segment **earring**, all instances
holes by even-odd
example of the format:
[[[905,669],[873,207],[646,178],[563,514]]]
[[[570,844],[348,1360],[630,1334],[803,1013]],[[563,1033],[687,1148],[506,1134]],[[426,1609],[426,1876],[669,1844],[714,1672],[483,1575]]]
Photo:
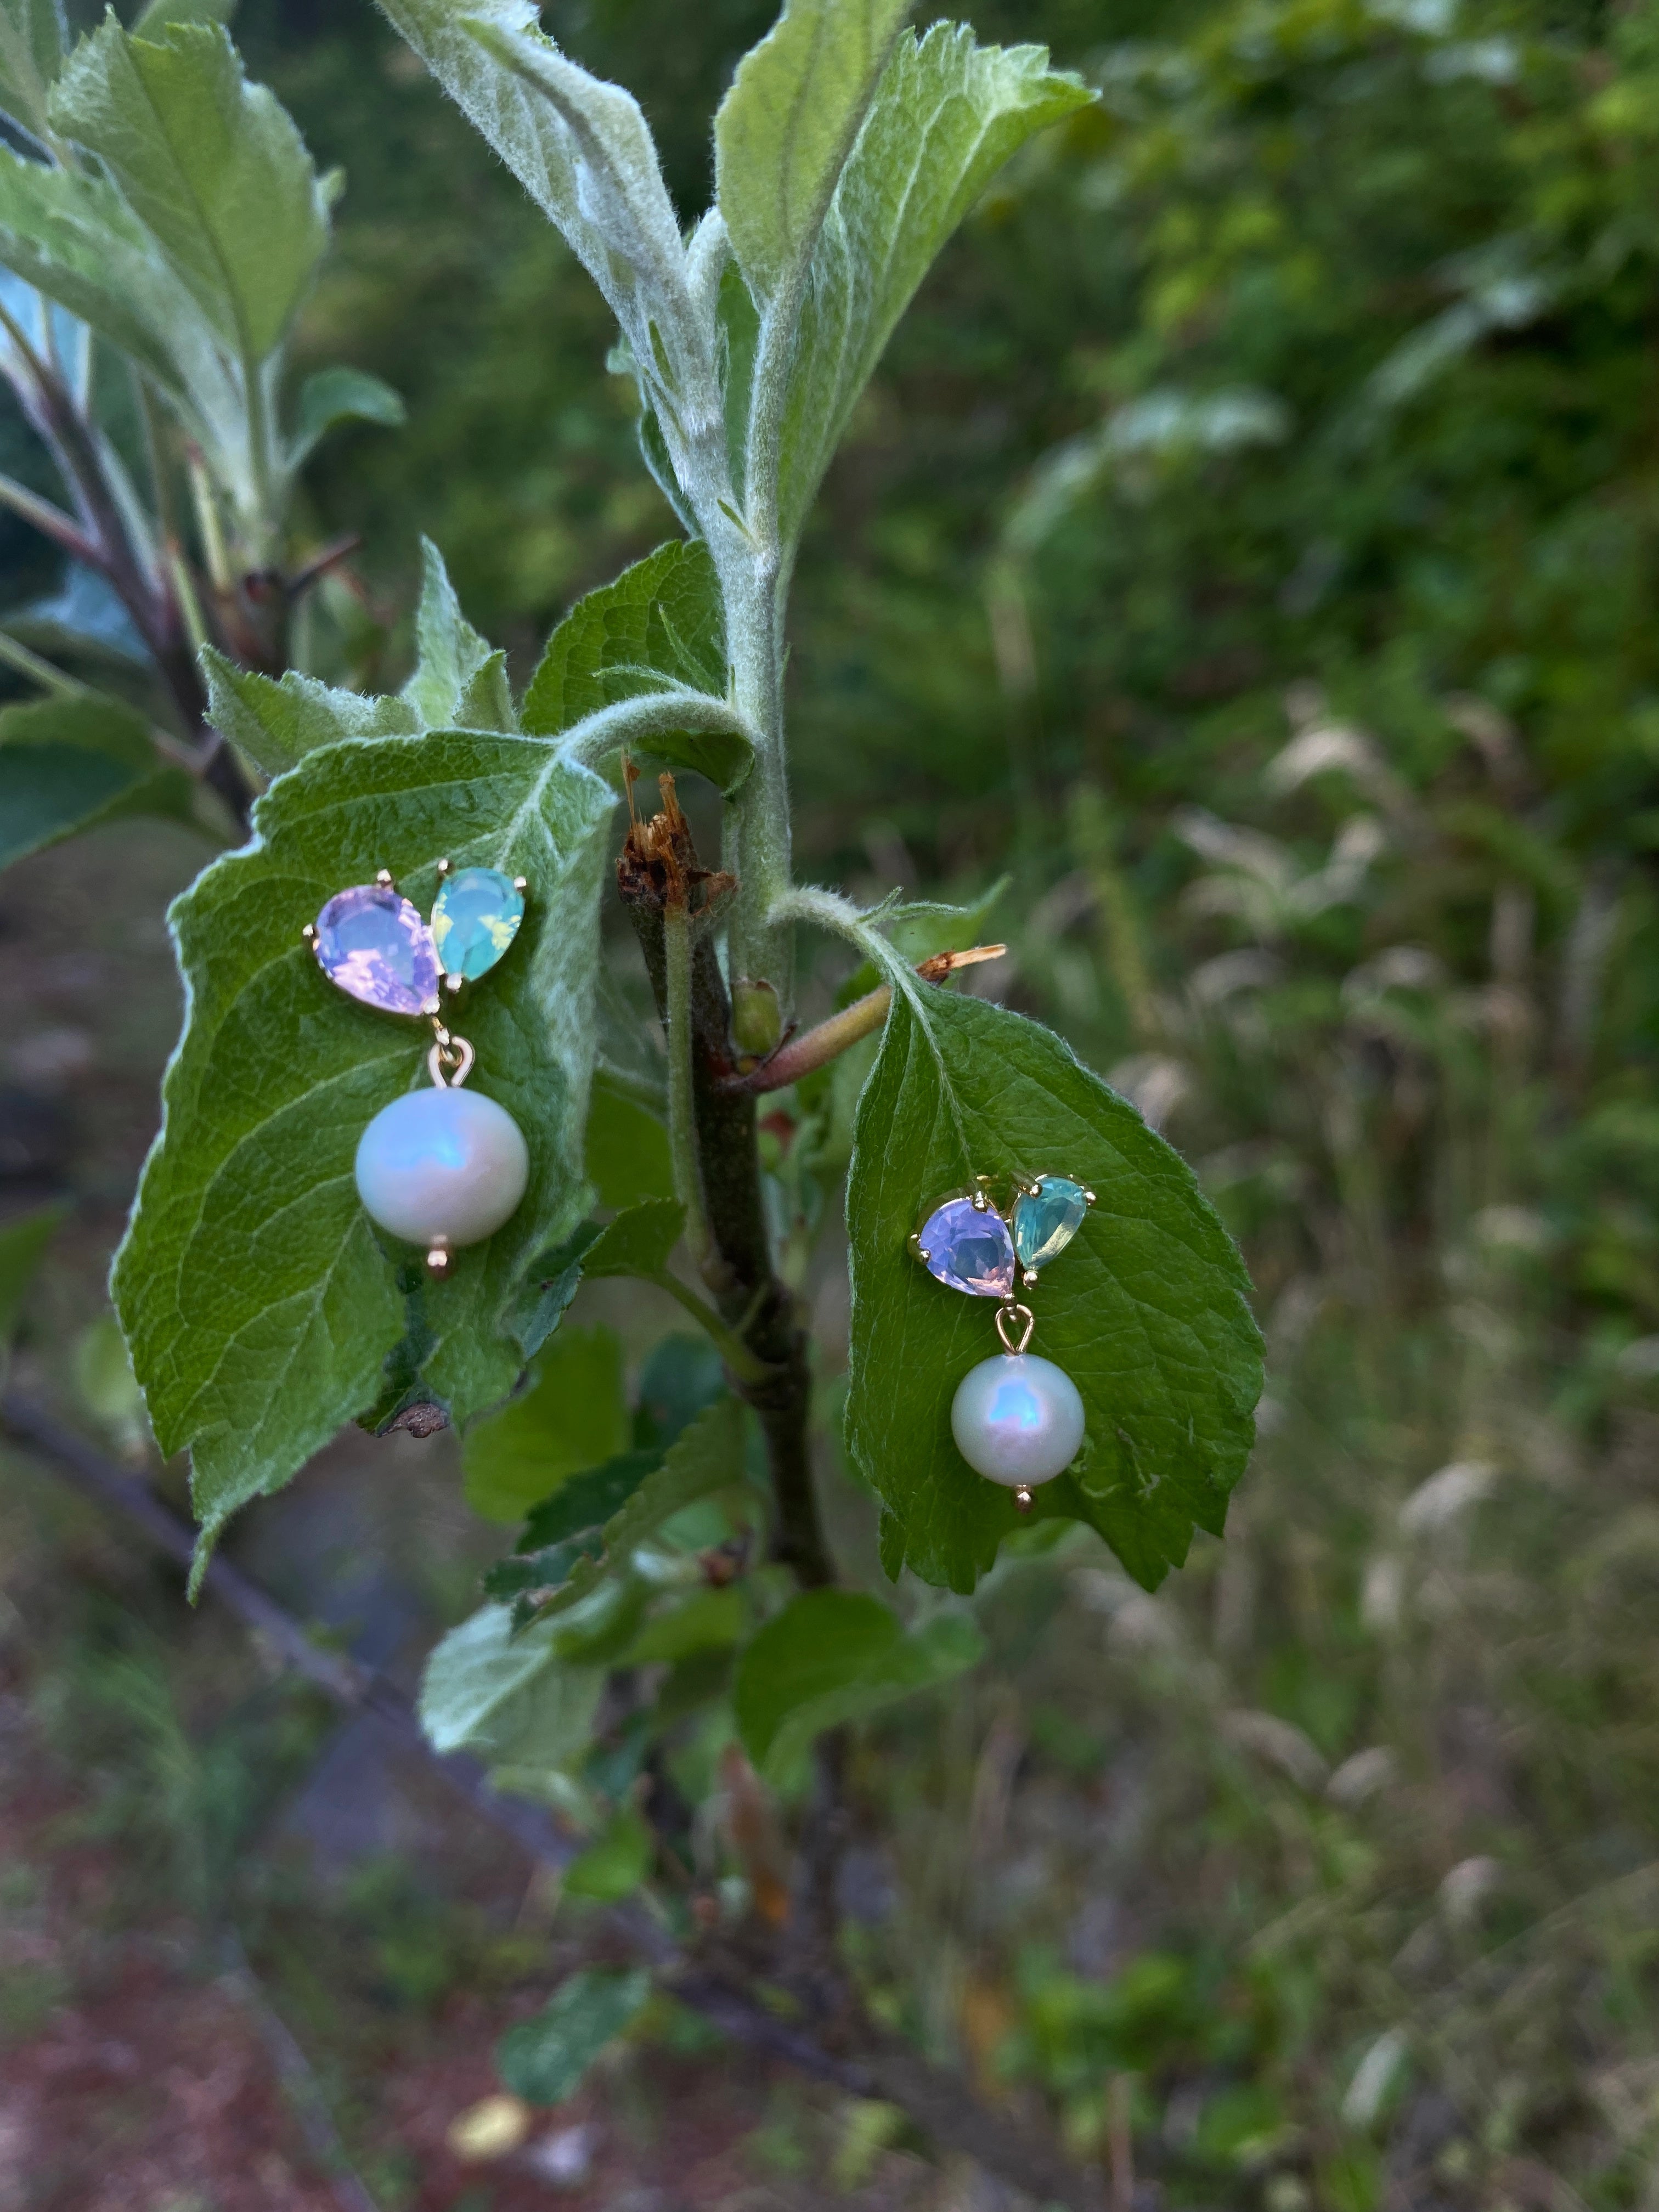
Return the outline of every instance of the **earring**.
[[[973,1188],[935,1201],[909,1242],[910,1251],[936,1279],[969,1296],[997,1298],[996,1328],[1004,1351],[970,1370],[956,1391],[951,1415],[953,1437],[964,1460],[981,1475],[1012,1491],[1021,1512],[1030,1510],[1033,1487],[1056,1477],[1071,1464],[1084,1440],[1085,1411],[1078,1388],[1060,1367],[1027,1351],[1036,1322],[1031,1309],[1015,1297],[1016,1268],[1025,1290],[1036,1285],[1039,1271],[1069,1245],[1096,1200],[1094,1193],[1068,1177],[1044,1175],[1029,1182],[1013,1180],[1012,1205],[1006,1211],[994,1204],[989,1177],[977,1176]]]
[[[476,1061],[471,1042],[451,1033],[441,1015],[440,984],[453,995],[494,967],[512,945],[523,920],[526,880],[480,866],[453,872],[447,859],[437,865],[441,881],[429,926],[383,869],[372,884],[353,886],[333,896],[301,933],[326,977],[348,995],[382,1012],[430,1022],[434,1037],[427,1059],[433,1088],[407,1092],[376,1114],[362,1135],[354,1163],[357,1191],[368,1214],[390,1235],[424,1247],[428,1271],[440,1279],[449,1271],[453,1249],[486,1239],[515,1212],[528,1182],[529,1155],[523,1133],[507,1109],[488,1097],[462,1089]]]

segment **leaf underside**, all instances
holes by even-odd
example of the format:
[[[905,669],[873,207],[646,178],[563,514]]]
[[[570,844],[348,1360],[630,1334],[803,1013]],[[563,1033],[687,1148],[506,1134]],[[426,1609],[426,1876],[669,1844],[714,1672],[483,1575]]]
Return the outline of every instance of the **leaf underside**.
[[[720,699],[727,694],[727,668],[722,606],[717,575],[705,544],[672,540],[578,602],[553,633],[523,702],[524,728],[541,736],[557,736],[588,715],[627,699],[681,687]],[[749,744],[735,733],[707,731],[656,734],[648,750],[674,767],[691,769],[730,792],[744,780],[753,758]]]
[[[787,539],[796,536],[823,473],[895,325],[936,257],[995,172],[1033,134],[1093,100],[1094,94],[1075,76],[1050,70],[1046,48],[979,48],[965,27],[939,23],[919,41],[908,32],[899,35],[813,247],[787,402],[779,495],[780,520]]]
[[[717,198],[738,261],[757,299],[765,301],[793,282],[810,250],[849,149],[911,0],[787,0],[775,28],[744,59],[716,118]]]
[[[1185,1559],[1194,1527],[1220,1534],[1229,1495],[1249,1457],[1262,1376],[1261,1340],[1248,1304],[1248,1279],[1237,1251],[1182,1158],[1050,1032],[1000,1007],[919,983],[896,997],[878,1060],[859,1107],[848,1194],[854,1307],[847,1437],[857,1464],[884,1499],[883,1559],[892,1576],[906,1565],[929,1582],[969,1591],[1019,1519],[1009,1492],[978,1477],[958,1455],[949,1428],[951,1398],[969,1368],[999,1353],[992,1301],[957,1293],[933,1279],[907,1249],[923,1207],[981,1175],[1070,1176],[1095,1190],[1098,1200],[1073,1244],[1045,1269],[1030,1299],[1036,1318],[1031,1350],[1064,1368],[1084,1395],[1088,1431],[1079,1466],[1036,1492],[1038,1515],[1071,1516],[1098,1529],[1136,1578],[1150,1588]]]

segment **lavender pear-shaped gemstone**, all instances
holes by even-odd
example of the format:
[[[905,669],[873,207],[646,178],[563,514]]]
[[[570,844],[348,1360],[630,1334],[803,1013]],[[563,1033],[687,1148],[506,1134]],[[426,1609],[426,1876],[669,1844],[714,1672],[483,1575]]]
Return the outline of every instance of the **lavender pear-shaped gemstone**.
[[[931,1215],[918,1235],[918,1249],[929,1272],[945,1285],[973,1296],[1005,1298],[1012,1294],[1014,1281],[1015,1254],[1008,1226],[994,1210],[979,1211],[969,1198],[949,1200]]]
[[[394,1014],[417,1016],[437,1010],[439,963],[430,933],[416,908],[392,888],[375,884],[350,887],[329,899],[318,916],[313,947],[320,967],[337,987],[362,1003]]]

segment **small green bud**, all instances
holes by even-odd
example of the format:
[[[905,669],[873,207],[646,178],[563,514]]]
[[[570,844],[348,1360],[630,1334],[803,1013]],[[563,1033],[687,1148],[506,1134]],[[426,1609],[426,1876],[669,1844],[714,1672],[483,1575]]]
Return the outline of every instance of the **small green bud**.
[[[781,1011],[776,990],[769,981],[739,979],[733,986],[732,1029],[733,1041],[740,1054],[762,1059],[777,1048],[782,1034]]]

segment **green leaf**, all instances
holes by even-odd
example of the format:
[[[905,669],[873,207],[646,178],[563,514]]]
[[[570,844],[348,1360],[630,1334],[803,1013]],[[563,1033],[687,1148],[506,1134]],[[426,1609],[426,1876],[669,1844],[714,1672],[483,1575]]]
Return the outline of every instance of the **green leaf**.
[[[744,1480],[744,1408],[735,1397],[724,1396],[688,1424],[665,1454],[659,1465],[648,1473],[604,1528],[604,1551],[582,1557],[571,1565],[567,1580],[540,1601],[544,1619],[556,1616],[586,1599],[609,1573],[627,1571],[634,1553],[685,1507]]]
[[[476,1512],[496,1522],[514,1522],[573,1474],[623,1451],[629,1437],[620,1342],[608,1328],[562,1329],[553,1336],[532,1374],[531,1388],[467,1434],[463,1455],[467,1501]]]
[[[345,1422],[377,1402],[387,1355],[410,1340],[420,1345],[424,1392],[462,1422],[507,1395],[523,1358],[504,1327],[531,1260],[574,1226],[586,1197],[579,1155],[591,1064],[599,885],[611,795],[599,779],[547,745],[516,736],[446,731],[325,746],[309,754],[258,802],[253,846],[216,862],[175,905],[171,919],[190,994],[188,1025],[164,1087],[165,1120],[115,1271],[116,1298],[161,1449],[193,1448],[197,1501],[208,1541],[235,1506],[279,1486]],[[518,1212],[492,1239],[457,1254],[449,1279],[429,1285],[405,1248],[386,1249],[356,1199],[352,1165],[360,1133],[379,1109],[425,1079],[426,1035],[348,1000],[321,976],[299,933],[331,894],[388,867],[417,903],[428,907],[441,856],[527,876],[526,917],[510,955],[465,1010],[465,1030],[478,1051],[473,1084],[512,1110],[531,1144],[532,1182]]]
[[[767,1381],[769,1371],[714,1308],[668,1271],[667,1262],[684,1225],[684,1211],[677,1200],[653,1199],[630,1207],[602,1230],[590,1224],[562,1247],[541,1256],[534,1267],[512,1325],[528,1358],[557,1325],[584,1275],[633,1276],[653,1281],[685,1306],[719,1347],[721,1357],[738,1378],[756,1385]]]
[[[595,1073],[586,1138],[586,1165],[601,1205],[612,1209],[624,1209],[647,1199],[672,1196],[672,1165],[666,1129],[661,1120],[613,1081],[601,1066]]]
[[[389,428],[400,427],[407,418],[401,395],[379,378],[349,367],[336,366],[313,374],[301,385],[296,404],[295,429],[289,449],[289,466],[298,469],[331,428],[348,421],[362,421]]]
[[[130,356],[177,414],[190,435],[214,459],[231,494],[245,510],[257,507],[258,496],[246,395],[238,369],[191,294],[139,221],[107,181],[25,158],[0,147],[0,263]]]
[[[422,586],[416,612],[417,666],[401,693],[428,729],[454,724],[463,701],[493,659],[493,648],[465,617],[440,551],[429,540],[422,538]]]
[[[768,36],[743,59],[715,119],[717,198],[738,263],[762,307],[799,284],[846,161],[911,0],[787,0],[782,14]]]
[[[996,170],[1035,132],[1091,102],[1096,96],[1074,76],[1050,71],[1045,48],[979,48],[967,28],[941,23],[918,42],[908,33],[900,35],[839,185],[814,252],[786,407],[779,491],[780,523],[787,540],[794,538],[854,408],[896,324],[936,256]]]
[[[195,781],[184,769],[161,764],[143,718],[118,702],[100,697],[64,696],[0,710],[0,866],[103,823],[142,813],[193,819],[196,799]]]
[[[939,1684],[977,1664],[986,1647],[976,1626],[963,1615],[943,1615],[908,1633],[888,1608],[869,1595],[836,1590],[816,1590],[800,1594],[761,1630],[740,1656],[733,1688],[733,1710],[740,1738],[754,1765],[770,1779],[781,1782],[798,1771],[803,1755],[817,1734]]]
[[[629,2027],[648,2002],[652,1985],[647,1972],[586,1969],[568,1977],[540,2014],[510,2029],[498,2045],[497,2065],[506,2089],[533,2106],[556,2106],[571,2095],[605,2048]]]
[[[0,0],[0,107],[39,141],[48,137],[47,94],[63,63],[67,35],[61,0]]]
[[[630,1807],[618,1813],[605,1831],[568,1865],[562,1885],[563,1895],[603,1904],[618,1903],[639,1887],[650,1873],[655,1850],[649,1825]]]
[[[201,655],[208,683],[210,715],[215,727],[269,776],[281,774],[320,746],[356,738],[416,734],[425,726],[416,707],[404,697],[364,695],[334,689],[295,671],[278,680],[240,667],[210,647]]]
[[[212,325],[241,362],[250,394],[260,364],[282,343],[329,240],[325,193],[296,128],[269,88],[247,83],[240,58],[222,27],[209,23],[173,23],[161,44],[130,36],[112,16],[75,49],[52,94],[51,112],[55,127],[98,156],[134,212],[156,240]]]
[[[1019,1520],[1010,1493],[972,1473],[956,1450],[949,1422],[953,1392],[970,1366],[999,1352],[989,1304],[946,1289],[908,1255],[908,1240],[927,1206],[981,1174],[1063,1174],[1085,1182],[1098,1197],[1073,1243],[1042,1273],[1032,1349],[1066,1370],[1084,1396],[1088,1430],[1080,1466],[1036,1491],[1036,1510],[1088,1522],[1147,1588],[1184,1560],[1194,1525],[1220,1534],[1229,1494],[1249,1456],[1262,1358],[1243,1261],[1188,1166],[1130,1106],[1079,1064],[1063,1042],[1034,1023],[978,1000],[916,982],[896,994],[877,1064],[860,1103],[848,1195],[854,1297],[847,1437],[857,1466],[884,1500],[883,1559],[890,1575],[907,1565],[927,1581],[968,1591]]]
[[[177,23],[228,24],[235,12],[237,0],[149,0],[132,25],[132,36],[152,41],[159,40],[171,26]]]
[[[0,1225],[0,1367],[23,1314],[26,1298],[47,1247],[70,1211],[64,1202],[56,1202],[31,1210]]]
[[[126,1345],[114,1315],[106,1311],[88,1325],[76,1341],[73,1366],[76,1391],[81,1404],[127,1458],[142,1462],[150,1442],[149,1424]]]
[[[741,1640],[750,1623],[749,1601],[743,1589],[734,1587],[700,1589],[647,1620],[621,1656],[626,1665],[675,1664],[688,1657],[711,1651],[726,1650]]]
[[[528,1271],[526,1284],[509,1326],[526,1358],[532,1358],[559,1324],[581,1283],[583,1255],[602,1232],[599,1224],[585,1221],[559,1247],[537,1256]]]
[[[587,715],[626,698],[687,690],[724,699],[728,687],[722,605],[713,561],[702,541],[671,541],[577,603],[552,635],[523,703],[524,726],[539,736],[558,735]],[[674,766],[699,772],[727,793],[742,784],[752,764],[752,748],[736,732],[704,731],[653,736],[649,750]]]
[[[638,1443],[661,1449],[672,1443],[695,1417],[720,1397],[727,1386],[719,1352],[706,1335],[676,1332],[659,1340],[645,1360],[639,1375],[636,1396],[635,1433]]]
[[[528,1775],[555,1771],[585,1751],[605,1678],[604,1668],[573,1664],[560,1656],[556,1623],[538,1624],[516,1634],[507,1607],[485,1606],[444,1637],[428,1658],[422,1685],[419,1710],[422,1728],[438,1753],[471,1750],[495,1770]]]
[[[673,1199],[651,1199],[624,1211],[605,1227],[582,1256],[582,1271],[587,1277],[631,1276],[650,1279],[662,1273],[684,1228],[684,1208]]]
[[[720,342],[720,359],[728,466],[737,500],[741,505],[746,495],[745,466],[754,372],[760,334],[760,315],[739,269],[733,261],[723,270],[717,313]]]
[[[572,64],[539,29],[535,0],[379,0],[384,12],[563,234],[611,305],[635,355],[642,378],[664,401],[713,386],[712,343],[689,294],[679,225],[662,179],[648,127],[633,96]]]
[[[544,1550],[591,1528],[600,1528],[614,1516],[663,1460],[661,1449],[626,1450],[562,1482],[551,1496],[538,1502],[526,1514],[525,1529],[515,1549],[521,1556]]]

